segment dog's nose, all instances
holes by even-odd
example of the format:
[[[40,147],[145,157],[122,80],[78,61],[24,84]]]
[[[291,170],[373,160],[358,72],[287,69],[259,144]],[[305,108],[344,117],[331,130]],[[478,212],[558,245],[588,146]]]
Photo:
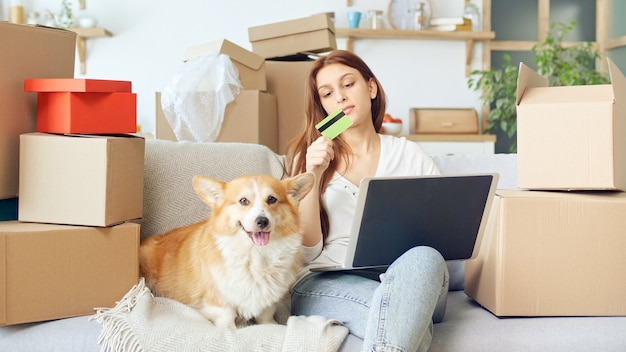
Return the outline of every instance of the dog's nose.
[[[259,229],[263,229],[267,227],[269,223],[269,219],[268,218],[263,216],[260,216],[256,218],[256,225],[257,225]]]

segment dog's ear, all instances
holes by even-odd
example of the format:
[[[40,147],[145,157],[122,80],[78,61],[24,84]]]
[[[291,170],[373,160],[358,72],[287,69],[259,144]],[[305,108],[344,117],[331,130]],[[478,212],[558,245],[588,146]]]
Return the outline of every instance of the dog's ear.
[[[209,177],[197,175],[193,177],[192,182],[194,190],[201,199],[208,205],[212,207],[216,204],[223,201],[224,197],[224,191],[226,183],[222,181],[214,179]]]
[[[314,185],[315,177],[312,173],[304,173],[281,181],[285,186],[290,197],[297,202],[303,199],[310,191]]]

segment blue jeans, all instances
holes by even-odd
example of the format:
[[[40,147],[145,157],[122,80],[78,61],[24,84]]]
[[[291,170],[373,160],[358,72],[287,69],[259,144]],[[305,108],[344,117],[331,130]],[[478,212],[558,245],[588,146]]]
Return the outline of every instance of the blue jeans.
[[[304,277],[292,290],[292,315],[318,315],[342,321],[352,334],[363,339],[363,351],[427,351],[431,343],[433,324],[442,320],[445,313],[449,280],[449,276],[446,264],[440,253],[429,247],[415,247],[405,253],[389,266],[386,272],[380,275],[380,282],[366,277],[345,272],[313,272]]]

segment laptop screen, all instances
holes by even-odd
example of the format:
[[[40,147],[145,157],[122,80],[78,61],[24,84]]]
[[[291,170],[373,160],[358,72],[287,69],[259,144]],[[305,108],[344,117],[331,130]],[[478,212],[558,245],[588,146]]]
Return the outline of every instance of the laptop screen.
[[[488,209],[495,190],[496,174],[482,174],[478,175],[447,175],[405,178],[375,178],[364,180],[361,186],[361,192],[366,191],[362,196],[365,200],[358,203],[355,224],[358,224],[358,238],[354,252],[353,267],[387,266],[407,250],[416,246],[429,246],[438,250],[446,260],[467,259],[472,256],[483,218]]]

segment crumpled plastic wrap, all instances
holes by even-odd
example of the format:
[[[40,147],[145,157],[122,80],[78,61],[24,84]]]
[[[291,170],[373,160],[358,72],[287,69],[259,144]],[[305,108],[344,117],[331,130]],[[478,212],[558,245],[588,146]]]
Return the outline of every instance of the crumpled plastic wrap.
[[[226,54],[208,53],[186,62],[181,70],[169,83],[161,93],[161,103],[164,114],[174,133],[179,141],[208,142],[214,142],[218,137],[224,117],[225,108],[228,103],[232,102],[242,89],[237,69]]]

